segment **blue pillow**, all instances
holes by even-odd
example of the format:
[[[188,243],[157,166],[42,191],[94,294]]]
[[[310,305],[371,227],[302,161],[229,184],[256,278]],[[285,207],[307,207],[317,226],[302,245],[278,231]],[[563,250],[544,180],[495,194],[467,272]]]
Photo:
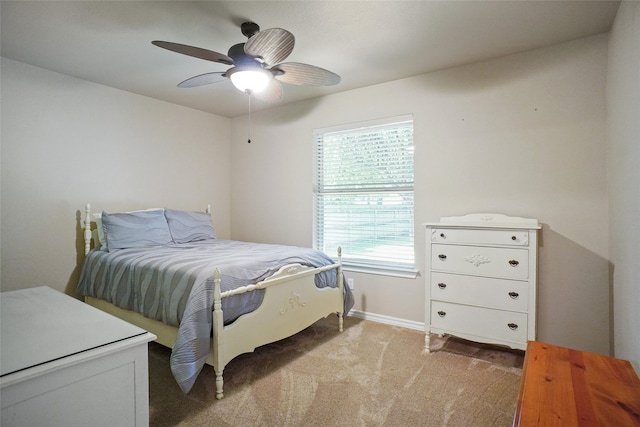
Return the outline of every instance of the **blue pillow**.
[[[161,246],[169,244],[172,240],[166,219],[162,210],[156,210],[152,211],[143,211],[137,212],[109,214],[103,210],[102,217],[102,224],[106,242],[107,250],[123,249],[127,248]]]
[[[175,243],[184,243],[217,238],[213,227],[210,215],[203,212],[191,212],[175,210],[165,208],[164,212],[172,238]]]

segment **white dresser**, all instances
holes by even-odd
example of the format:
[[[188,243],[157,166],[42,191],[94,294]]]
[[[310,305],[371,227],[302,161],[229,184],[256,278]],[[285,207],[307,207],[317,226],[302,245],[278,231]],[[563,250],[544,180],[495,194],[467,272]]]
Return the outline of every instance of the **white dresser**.
[[[147,426],[149,422],[147,343],[155,339],[153,334],[105,313],[47,286],[0,293],[0,365],[1,369],[0,384],[1,417],[0,426]]]
[[[536,340],[537,256],[537,232],[540,228],[537,220],[494,214],[472,214],[458,217],[443,217],[439,223],[426,223],[426,230],[425,351],[430,352],[430,333],[451,335],[477,342],[505,345],[512,348],[526,350],[528,340]]]

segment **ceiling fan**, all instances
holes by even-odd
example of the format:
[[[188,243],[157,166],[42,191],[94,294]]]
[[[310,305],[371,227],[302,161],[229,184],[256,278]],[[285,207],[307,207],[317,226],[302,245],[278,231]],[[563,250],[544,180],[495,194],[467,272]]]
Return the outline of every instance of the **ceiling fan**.
[[[186,55],[231,66],[232,67],[223,72],[211,72],[192,77],[179,83],[177,87],[186,88],[196,87],[218,82],[229,78],[236,88],[267,102],[278,102],[282,97],[282,86],[280,82],[297,85],[328,86],[338,84],[341,79],[336,73],[308,64],[293,62],[283,62],[292,52],[295,41],[293,34],[281,28],[273,28],[260,31],[260,27],[252,22],[246,22],[241,25],[241,32],[248,38],[247,42],[233,45],[228,51],[227,55],[201,48],[165,41],[152,41],[156,46]]]

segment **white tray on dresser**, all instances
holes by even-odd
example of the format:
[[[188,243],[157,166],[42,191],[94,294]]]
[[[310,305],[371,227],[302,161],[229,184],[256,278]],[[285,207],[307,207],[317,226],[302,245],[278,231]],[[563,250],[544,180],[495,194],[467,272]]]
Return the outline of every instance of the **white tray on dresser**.
[[[1,426],[147,426],[149,422],[148,379],[148,342],[156,339],[155,335],[94,308],[47,286],[0,293],[1,332],[0,337],[0,376]]]
[[[470,214],[463,216],[442,218],[439,223],[425,223],[427,233],[426,246],[425,331],[425,352],[430,350],[430,333],[451,335],[477,342],[503,345],[513,348],[525,350],[528,340],[536,339],[537,264],[537,232],[540,228],[538,220],[495,214]]]

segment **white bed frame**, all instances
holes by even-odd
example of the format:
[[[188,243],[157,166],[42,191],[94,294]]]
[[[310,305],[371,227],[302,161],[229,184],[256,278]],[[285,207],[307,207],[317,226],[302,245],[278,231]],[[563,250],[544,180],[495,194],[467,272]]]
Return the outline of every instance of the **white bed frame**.
[[[301,331],[324,317],[336,313],[339,320],[339,330],[343,332],[344,290],[341,262],[341,250],[338,248],[338,262],[324,267],[312,268],[294,264],[283,267],[273,275],[261,282],[224,292],[220,288],[220,272],[216,269],[214,276],[213,335],[210,352],[206,362],[214,368],[216,375],[216,398],[223,399],[223,371],[227,363],[240,354],[254,351],[257,347],[289,337]],[[84,302],[140,327],[156,335],[158,343],[171,348],[176,340],[178,328],[143,316],[138,313],[122,309],[105,301],[91,297],[86,297]],[[234,295],[253,291],[259,289],[265,289],[263,303],[254,311],[242,316],[229,325],[223,325],[222,299]],[[316,288],[314,280],[316,274],[333,269],[337,269],[337,287]],[[85,247],[85,255],[90,251],[92,238],[90,205],[87,203],[85,211],[84,233]]]

